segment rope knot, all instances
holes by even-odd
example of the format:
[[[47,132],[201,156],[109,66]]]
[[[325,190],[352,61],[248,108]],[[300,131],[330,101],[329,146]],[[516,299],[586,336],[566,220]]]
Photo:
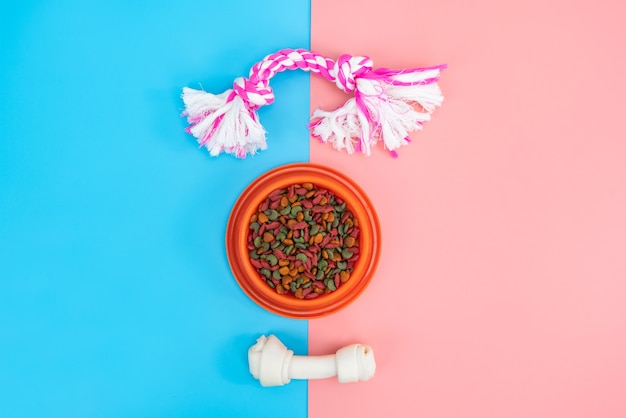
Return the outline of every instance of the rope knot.
[[[356,87],[356,78],[357,78],[371,71],[373,67],[373,62],[369,57],[361,56],[353,56],[348,54],[344,54],[338,58],[334,65],[333,70],[336,85],[345,92],[348,93],[355,91]]]
[[[245,102],[250,109],[257,109],[262,106],[272,104],[275,98],[272,90],[267,83],[261,81],[256,84],[252,83],[248,78],[240,77],[234,81],[233,88],[234,92]]]

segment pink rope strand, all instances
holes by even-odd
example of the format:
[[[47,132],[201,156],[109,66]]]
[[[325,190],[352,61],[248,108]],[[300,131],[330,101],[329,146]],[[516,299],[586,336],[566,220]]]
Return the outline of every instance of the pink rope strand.
[[[334,77],[330,72],[334,65],[334,61],[330,59],[303,49],[283,49],[266,57],[251,68],[248,79],[243,81],[243,85],[239,85],[235,83],[234,89],[240,97],[246,101],[251,109],[257,109],[262,106],[270,104],[274,101],[273,91],[269,85],[269,80],[281,71],[301,69],[319,75],[330,81],[335,81]],[[250,102],[250,98],[252,94],[260,96],[262,100],[258,102]]]

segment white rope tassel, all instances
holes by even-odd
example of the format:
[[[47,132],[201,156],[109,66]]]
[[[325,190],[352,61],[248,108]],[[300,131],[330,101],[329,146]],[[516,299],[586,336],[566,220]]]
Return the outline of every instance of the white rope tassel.
[[[375,145],[375,141],[363,141],[364,131],[369,130],[369,126],[366,119],[362,113],[358,112],[357,105],[355,99],[351,98],[342,106],[333,111],[325,111],[321,109],[316,109],[313,113],[311,119],[318,121],[311,124],[312,135],[317,138],[322,142],[330,142],[335,149],[340,150],[344,150],[349,154],[356,152],[363,152],[368,155],[372,146]],[[372,138],[368,134],[365,138]]]
[[[430,115],[444,100],[436,81],[440,72],[440,67],[411,73],[393,72],[385,70],[366,74],[356,80],[355,99],[351,99],[341,107],[332,112],[317,110],[313,113],[312,119],[319,119],[310,125],[314,136],[325,142],[330,142],[336,149],[345,149],[349,153],[360,151],[369,156],[373,146],[382,138],[386,148],[395,156],[397,149],[410,142],[409,133],[422,129],[422,124],[430,119]]]
[[[264,129],[260,123],[255,111],[249,110],[241,98],[230,89],[221,94],[215,95],[201,91],[188,88],[184,88],[182,98],[186,108],[185,114],[193,124],[186,130],[198,140],[200,146],[205,146],[212,156],[216,156],[223,152],[229,153],[241,158],[267,148]]]

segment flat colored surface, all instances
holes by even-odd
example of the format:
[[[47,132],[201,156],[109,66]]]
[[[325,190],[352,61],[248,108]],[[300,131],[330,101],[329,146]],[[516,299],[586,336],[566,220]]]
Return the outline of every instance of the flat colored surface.
[[[362,1],[312,1],[312,49],[334,58],[343,53],[370,55],[377,67],[399,68],[449,63],[440,83],[447,101],[395,161],[383,150],[369,158],[347,157],[313,141],[310,161],[340,167],[366,190],[377,207],[384,235],[381,265],[369,288],[352,306],[331,317],[309,322],[309,353],[328,353],[356,340],[373,345],[378,367],[376,377],[365,383],[343,386],[332,380],[309,382],[309,418],[347,417],[508,418],[622,418],[626,416],[626,131],[623,120],[626,79],[624,4],[616,1],[425,1],[399,0],[365,6]],[[332,84],[312,78],[311,108],[338,105],[346,99]]]
[[[47,417],[306,417],[306,382],[300,381],[279,389],[264,389],[247,373],[247,350],[261,333],[276,333],[291,348],[303,354],[307,349],[307,322],[284,319],[264,311],[247,298],[233,280],[226,259],[224,242],[226,219],[238,195],[253,178],[279,164],[309,160],[307,133],[309,98],[308,76],[300,72],[281,73],[272,83],[278,100],[260,113],[269,138],[269,149],[260,156],[243,161],[227,156],[212,159],[183,129],[181,87],[202,85],[207,91],[222,92],[262,57],[289,44],[307,48],[309,41],[309,2],[293,2],[287,9],[281,0],[263,2],[262,13],[272,18],[272,25],[258,31],[259,8],[242,1],[210,2],[193,0],[137,2],[119,1],[97,2],[63,1],[0,1],[0,418]]]
[[[0,2],[0,417],[170,417],[174,416],[309,417],[573,418],[626,417],[626,129],[622,123],[626,85],[624,6],[614,1],[421,2],[393,0],[380,7],[354,0],[299,2],[200,2],[80,2],[76,0]],[[239,193],[258,175],[280,164],[307,160],[339,168],[365,188],[377,209],[383,230],[383,251],[377,275],[363,295],[343,312],[311,322],[282,319],[259,308],[239,290],[228,268],[223,244],[227,217]],[[396,161],[380,148],[372,157],[346,156],[306,138],[309,106],[333,107],[347,99],[331,83],[313,77],[309,104],[308,74],[284,72],[271,81],[278,100],[260,112],[271,148],[242,162],[229,156],[210,158],[182,129],[180,87],[202,85],[207,91],[223,91],[262,57],[281,48],[308,46],[311,29],[311,48],[332,58],[344,53],[370,55],[378,67],[406,67],[449,63],[441,82],[447,101]],[[367,383],[340,385],[334,380],[292,383],[282,388],[262,388],[248,375],[245,352],[260,333],[274,333],[298,353],[325,354],[351,342],[372,344],[378,364],[376,377]]]

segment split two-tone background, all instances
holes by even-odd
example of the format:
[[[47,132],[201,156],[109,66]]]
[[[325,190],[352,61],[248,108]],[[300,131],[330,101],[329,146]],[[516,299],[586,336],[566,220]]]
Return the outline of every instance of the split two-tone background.
[[[383,1],[161,1],[0,1],[0,417],[309,417],[620,418],[626,415],[626,129],[623,122],[626,96],[625,7],[617,1]],[[307,322],[282,318],[260,309],[243,294],[230,274],[224,248],[225,223],[238,194],[258,175],[281,164],[304,161],[326,164],[345,171],[367,191],[380,215],[384,242],[379,269],[369,288],[353,305],[335,315]],[[179,89],[186,85],[220,93],[265,55],[283,48],[309,47],[334,59],[342,53],[369,55],[377,67],[400,68],[448,63],[440,83],[447,101],[395,160],[380,148],[370,157],[348,156],[309,139],[306,127],[311,108],[339,106],[347,97],[330,84],[301,72],[281,73],[272,80],[277,102],[259,112],[268,134],[269,149],[245,161],[226,156],[212,158],[185,133]],[[297,354],[327,354],[350,342],[364,342],[374,347],[378,368],[374,380],[341,386],[334,379],[314,382],[296,381],[282,388],[262,388],[247,372],[247,349],[260,334],[276,333]]]

